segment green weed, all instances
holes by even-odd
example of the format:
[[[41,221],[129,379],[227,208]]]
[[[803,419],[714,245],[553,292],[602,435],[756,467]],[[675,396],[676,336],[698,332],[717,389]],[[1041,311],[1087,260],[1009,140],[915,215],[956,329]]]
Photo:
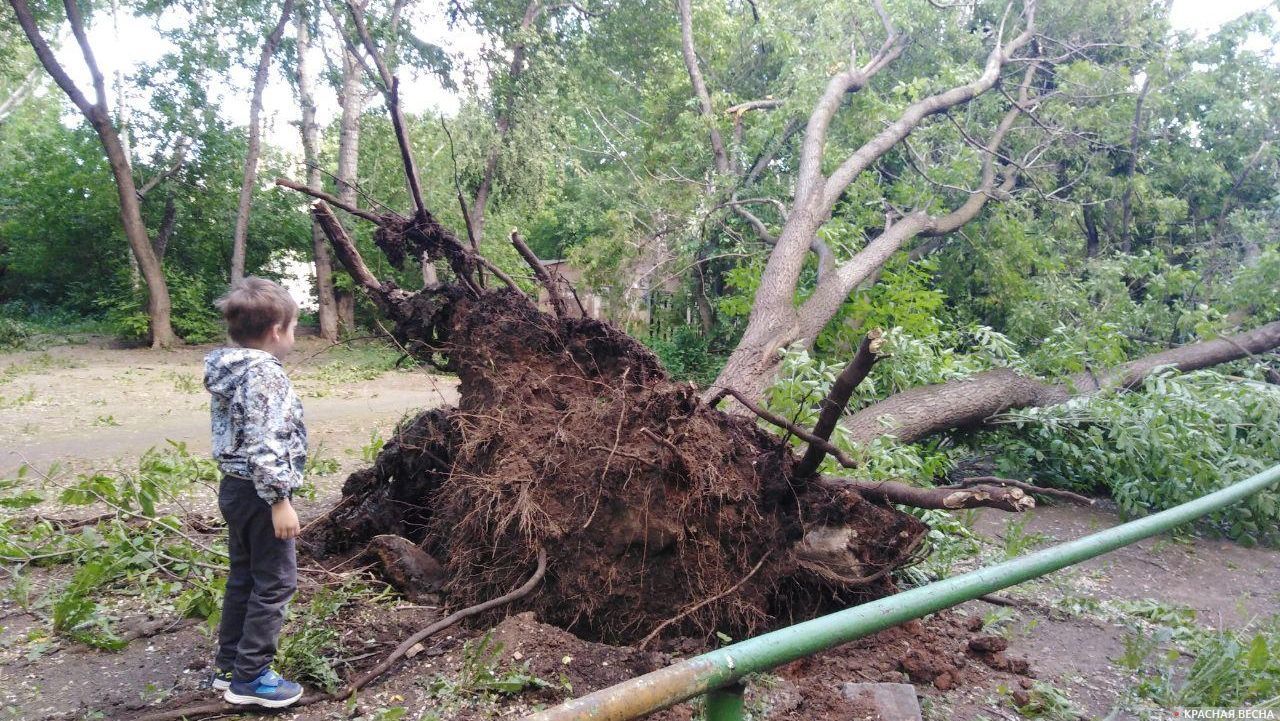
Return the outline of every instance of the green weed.
[[[492,633],[486,633],[483,637],[467,641],[462,648],[461,667],[454,678],[438,676],[423,684],[432,697],[440,703],[444,714],[437,718],[447,718],[460,707],[482,703],[491,703],[499,697],[518,694],[528,689],[556,688],[571,694],[571,686],[563,675],[557,684],[538,677],[531,672],[527,661],[518,666],[502,668],[501,660],[503,645],[492,641]]]
[[[165,375],[172,381],[174,389],[181,393],[192,394],[196,394],[204,392],[203,382],[193,374],[179,373],[175,371],[171,371]]]
[[[1010,559],[1021,555],[1039,545],[1052,540],[1050,536],[1036,532],[1027,532],[1026,527],[1030,519],[1030,515],[1024,514],[1008,521],[1003,538],[1003,547],[1005,558]]]
[[[348,652],[334,622],[342,610],[358,600],[375,603],[389,597],[389,591],[377,591],[362,583],[348,582],[336,587],[319,589],[300,611],[294,611],[282,639],[275,661],[282,673],[323,689],[328,692],[335,692],[343,684],[339,671],[340,659]]]
[[[1027,718],[1042,719],[1046,721],[1074,721],[1082,717],[1080,713],[1071,702],[1066,692],[1048,683],[1037,681],[1028,692],[1029,699],[1027,703],[1017,706],[1018,713]]]

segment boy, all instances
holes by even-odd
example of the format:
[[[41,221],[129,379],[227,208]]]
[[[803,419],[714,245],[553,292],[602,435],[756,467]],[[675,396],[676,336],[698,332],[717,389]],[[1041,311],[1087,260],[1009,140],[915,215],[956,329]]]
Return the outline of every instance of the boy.
[[[292,491],[301,484],[307,441],[301,406],[279,359],[293,347],[298,307],[284,288],[266,279],[250,277],[234,285],[216,304],[224,316],[230,337],[239,347],[218,348],[205,357],[205,386],[211,394],[212,452],[223,475],[219,490],[219,507],[228,527],[230,568],[225,589],[213,683],[230,703],[278,708],[290,705],[303,695],[301,685],[281,678],[271,667],[288,600],[296,589],[297,578],[294,539],[299,535],[299,521],[290,501]]]

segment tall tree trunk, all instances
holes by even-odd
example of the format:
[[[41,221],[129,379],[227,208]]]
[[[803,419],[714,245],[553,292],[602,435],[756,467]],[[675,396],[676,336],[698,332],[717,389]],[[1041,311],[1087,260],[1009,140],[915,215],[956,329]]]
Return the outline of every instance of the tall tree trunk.
[[[248,146],[244,165],[242,183],[233,235],[233,247],[230,274],[232,284],[244,278],[247,234],[253,189],[256,180],[261,141],[260,115],[262,106],[262,96],[268,77],[271,60],[282,38],[285,27],[293,11],[294,0],[284,0],[279,20],[267,38],[262,48],[255,76],[250,108]]]
[[[105,82],[88,41],[78,4],[73,0],[64,0],[64,8],[94,85],[96,101],[91,103],[66,72],[41,34],[26,0],[9,0],[19,22],[41,63],[94,128],[106,153],[116,186],[123,229],[147,289],[147,306],[153,348],[168,348],[180,342],[171,326],[171,302],[161,264],[154,252],[141,213],[137,191],[129,161],[118,132],[112,121],[106,97]]]
[[[313,80],[307,55],[310,47],[310,15],[308,6],[304,3],[299,9],[297,20],[297,83],[302,114],[301,133],[307,172],[307,185],[316,190],[322,189],[322,175],[319,167],[318,146],[318,127],[316,121],[316,109],[313,92]],[[318,306],[317,313],[321,337],[331,342],[338,341],[338,324],[333,275],[332,261],[324,235],[314,218],[311,226],[313,262]]]
[[[525,69],[526,49],[524,34],[530,29],[542,10],[542,0],[532,0],[526,7],[516,37],[520,40],[512,47],[512,59],[508,69],[508,88],[504,98],[498,103],[495,121],[495,136],[487,155],[483,174],[469,210],[464,208],[469,217],[469,231],[474,250],[482,240],[488,203],[496,176],[497,166],[513,120],[516,92],[515,85]]]
[[[1086,205],[1082,208],[1083,222],[1086,234],[1086,243],[1085,254],[1087,258],[1092,258],[1097,257],[1100,251],[1100,238],[1095,218],[1094,205]]]
[[[342,109],[339,130],[338,163],[336,175],[338,197],[353,206],[358,206],[358,195],[356,187],[359,154],[360,120],[364,102],[364,91],[359,75],[361,71],[357,60],[349,51],[344,49],[342,64],[342,85],[339,99]],[[350,333],[355,330],[355,318],[354,313],[355,301],[353,289],[335,289],[335,306],[338,324],[343,331]]]
[[[1135,104],[1135,111],[1130,130],[1129,149],[1125,170],[1126,184],[1121,199],[1121,252],[1126,254],[1132,251],[1133,231],[1132,224],[1133,218],[1132,197],[1143,124],[1143,112],[1146,99],[1150,89],[1152,68],[1148,67]]]

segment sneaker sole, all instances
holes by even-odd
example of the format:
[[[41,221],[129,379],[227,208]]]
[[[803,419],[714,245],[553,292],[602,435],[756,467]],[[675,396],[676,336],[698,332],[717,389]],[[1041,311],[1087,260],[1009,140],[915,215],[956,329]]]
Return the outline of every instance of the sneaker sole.
[[[229,689],[230,685],[230,681],[220,680],[215,680],[211,682],[212,689],[220,691],[225,691]]]
[[[223,698],[229,703],[237,705],[257,705],[269,708],[280,708],[288,706],[297,701],[303,695],[301,691],[294,696],[286,699],[268,699],[256,696],[247,696],[236,694],[228,688],[224,693]]]

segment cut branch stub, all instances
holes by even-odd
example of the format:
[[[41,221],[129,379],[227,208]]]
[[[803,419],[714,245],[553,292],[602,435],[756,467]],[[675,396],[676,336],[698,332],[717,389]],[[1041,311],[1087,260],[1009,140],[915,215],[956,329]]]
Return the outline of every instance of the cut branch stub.
[[[1014,512],[1021,512],[1035,508],[1035,499],[1018,487],[980,484],[964,487],[920,487],[894,481],[871,481],[838,477],[823,477],[819,484],[833,488],[853,489],[868,500],[883,503],[894,503],[920,508],[950,510],[969,508],[987,507]]]

